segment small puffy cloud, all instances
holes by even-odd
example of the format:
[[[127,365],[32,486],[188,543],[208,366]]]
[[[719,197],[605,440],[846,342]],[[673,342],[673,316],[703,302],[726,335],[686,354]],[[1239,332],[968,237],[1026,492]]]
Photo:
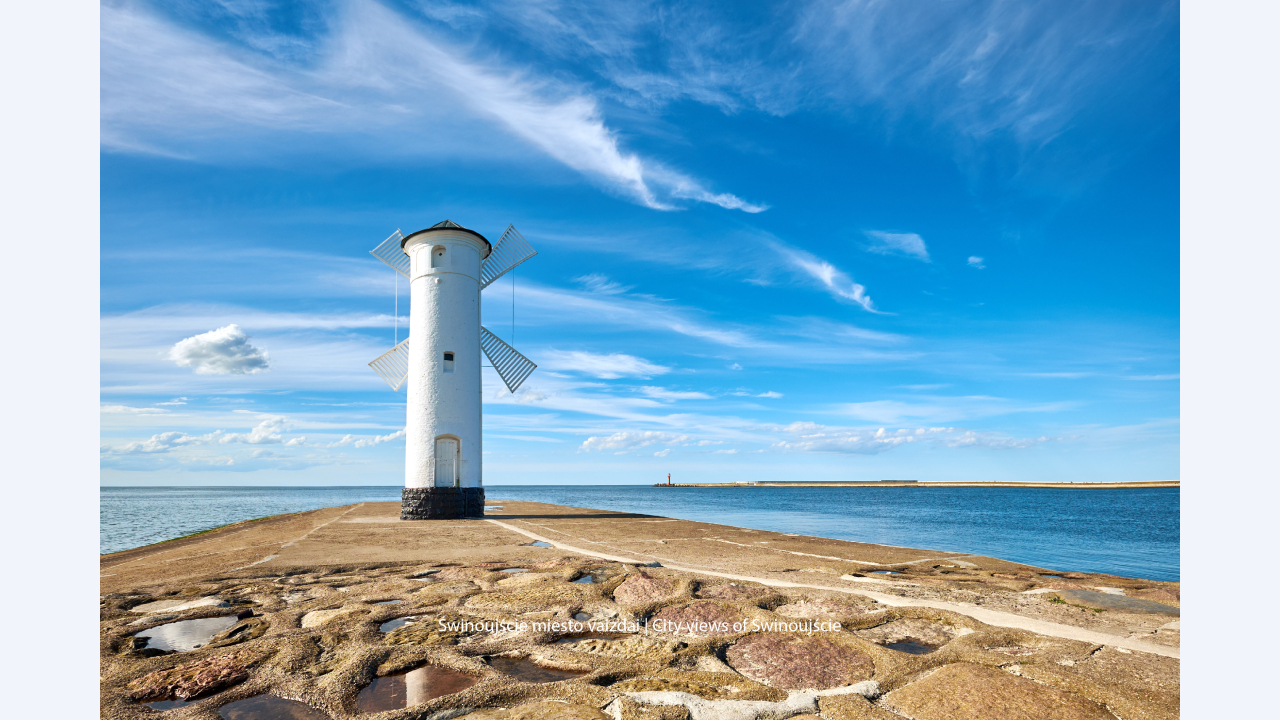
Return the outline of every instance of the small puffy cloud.
[[[171,405],[178,406],[187,404],[188,398],[186,397],[178,397],[166,402],[156,403],[156,405],[161,406],[166,406]]]
[[[711,454],[724,454],[728,455],[731,454],[735,454],[739,453],[737,449],[723,449],[721,450],[716,450]]]
[[[181,446],[206,444],[215,441],[221,434],[221,430],[202,436],[195,436],[176,431],[172,431],[154,435],[147,440],[131,442],[119,448],[102,447],[103,454],[145,454],[164,453]]]
[[[169,351],[168,358],[181,367],[191,367],[198,374],[214,374],[221,375],[258,373],[270,369],[269,359],[266,351],[251,345],[248,336],[238,325],[233,324],[179,341]]]
[[[645,378],[670,372],[670,367],[658,365],[638,357],[617,353],[607,355],[580,351],[569,351],[547,350],[542,352],[539,358],[546,369],[574,371],[604,379],[615,379],[623,377],[638,377]]]
[[[755,395],[755,397],[766,398],[779,398],[783,397],[783,394],[775,391],[769,391]]]
[[[874,243],[866,249],[870,252],[887,255],[898,255],[915,258],[924,262],[930,262],[930,258],[924,241],[920,235],[913,233],[893,233],[875,230],[868,230],[863,232]]]
[[[970,256],[967,261],[968,266],[977,269],[985,269],[984,257],[976,256]]]
[[[672,452],[672,448],[666,448],[666,449],[658,451],[654,453],[654,457],[666,457]]]
[[[225,434],[219,439],[219,443],[274,444],[282,443],[281,433],[285,427],[285,421],[283,417],[273,416],[263,420],[252,430],[248,433],[237,433]]]
[[[590,437],[580,446],[580,450],[589,451],[613,451],[617,454],[658,444],[674,445],[692,440],[689,436],[659,431],[621,431],[606,437]]]
[[[744,367],[737,363],[734,363],[727,367],[728,369],[738,371],[742,370]]]
[[[632,288],[629,286],[623,286],[604,275],[599,273],[593,273],[588,275],[578,277],[574,280],[583,285],[587,291],[599,294],[611,295],[624,293]]]
[[[693,391],[673,391],[661,387],[645,386],[641,388],[643,393],[649,397],[660,400],[679,400],[702,399],[712,399],[711,396],[705,393]]]

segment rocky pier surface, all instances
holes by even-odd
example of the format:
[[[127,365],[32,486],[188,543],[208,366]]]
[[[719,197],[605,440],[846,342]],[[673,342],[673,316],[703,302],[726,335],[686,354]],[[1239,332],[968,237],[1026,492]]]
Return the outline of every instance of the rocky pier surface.
[[[1051,570],[980,556],[849,542],[632,514],[491,499],[482,519],[401,521],[399,503],[364,503],[249,522],[101,558],[101,717],[216,720],[251,698],[288,700],[295,717],[447,720],[623,719],[736,720],[830,719],[929,720],[1171,720],[1179,716],[1179,584]],[[365,712],[361,693],[381,678],[414,678],[420,668],[436,668],[454,678],[446,693],[425,681],[410,686],[394,708]]]

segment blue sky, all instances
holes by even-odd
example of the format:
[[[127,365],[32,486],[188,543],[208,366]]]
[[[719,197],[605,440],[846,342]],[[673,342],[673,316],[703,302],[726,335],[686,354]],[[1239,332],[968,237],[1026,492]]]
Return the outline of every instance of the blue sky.
[[[366,365],[395,342],[395,274],[367,253],[393,230],[413,231],[447,218],[495,238],[512,222],[541,253],[514,273],[515,346],[540,367],[513,397],[485,370],[485,483],[624,483],[787,479],[1104,481],[1179,478],[1178,4],[1172,3],[877,2],[744,4],[339,2],[298,4],[244,1],[102,5],[102,483],[107,484],[400,484],[403,480],[403,393],[393,393]],[[484,325],[511,342],[513,283],[505,277],[483,292]],[[408,301],[401,282],[400,340]]]

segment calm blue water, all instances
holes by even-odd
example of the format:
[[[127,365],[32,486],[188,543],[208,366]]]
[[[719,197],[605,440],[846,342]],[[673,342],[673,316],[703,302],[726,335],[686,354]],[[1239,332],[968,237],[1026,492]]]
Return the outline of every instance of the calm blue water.
[[[489,486],[485,492],[490,505],[503,500],[526,500],[581,507],[642,513],[744,527],[855,541],[980,554],[1062,571],[1098,572],[1161,580],[1179,581],[1180,496],[1177,488],[1133,490],[860,487],[732,488],[657,488],[649,486]],[[367,501],[399,501],[400,487],[251,488],[229,487],[169,488],[106,488],[101,488],[101,553],[114,552],[250,518]]]

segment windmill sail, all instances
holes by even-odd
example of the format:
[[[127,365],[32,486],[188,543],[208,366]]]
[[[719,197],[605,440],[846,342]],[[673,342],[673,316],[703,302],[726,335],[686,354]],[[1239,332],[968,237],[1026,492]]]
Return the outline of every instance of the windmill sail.
[[[486,287],[505,274],[537,253],[512,225],[509,225],[499,241],[481,265],[481,289]]]
[[[409,256],[405,254],[401,246],[403,236],[398,228],[395,232],[370,252],[374,256],[405,277],[409,278],[411,263]]]
[[[531,361],[516,351],[485,328],[481,326],[481,344],[485,354],[508,388],[510,392],[514,393],[537,366]]]
[[[408,349],[409,337],[368,364],[394,391],[398,391],[403,384],[407,376],[408,360],[409,354]]]

